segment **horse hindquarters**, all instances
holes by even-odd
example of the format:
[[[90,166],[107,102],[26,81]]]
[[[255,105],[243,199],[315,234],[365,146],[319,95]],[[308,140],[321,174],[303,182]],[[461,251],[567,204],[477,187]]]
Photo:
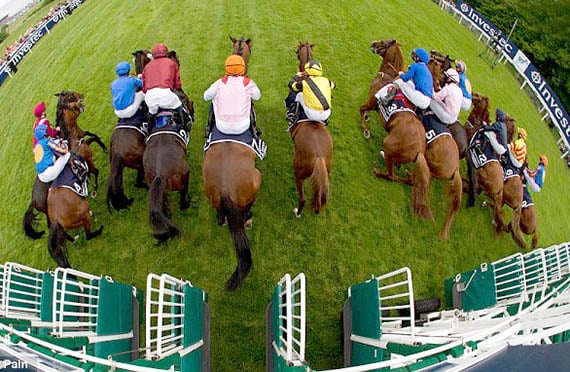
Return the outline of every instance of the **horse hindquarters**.
[[[153,230],[153,236],[160,241],[164,241],[179,234],[180,232],[178,228],[174,225],[170,219],[170,212],[167,197],[165,193],[165,187],[163,178],[159,176],[154,178],[150,186],[150,223]]]
[[[313,191],[313,195],[311,207],[316,215],[318,214],[323,207],[327,204],[329,197],[329,173],[327,168],[326,161],[323,157],[317,157],[315,161],[313,172],[311,176],[311,183]]]
[[[224,196],[221,202],[222,213],[227,217],[228,226],[233,240],[236,253],[236,257],[238,262],[235,270],[226,283],[226,289],[232,291],[241,285],[251,268],[252,264],[252,258],[248,239],[245,233],[245,224],[251,205],[245,208],[240,208],[233,202],[229,198]]]
[[[110,212],[112,207],[117,210],[126,209],[133,203],[134,199],[127,197],[124,192],[123,185],[123,170],[124,168],[119,157],[111,151],[111,168],[107,185],[107,205]]]
[[[429,205],[429,190],[431,174],[425,157],[423,153],[419,152],[416,158],[412,181],[412,203],[414,214],[419,217],[432,221],[435,221]]]

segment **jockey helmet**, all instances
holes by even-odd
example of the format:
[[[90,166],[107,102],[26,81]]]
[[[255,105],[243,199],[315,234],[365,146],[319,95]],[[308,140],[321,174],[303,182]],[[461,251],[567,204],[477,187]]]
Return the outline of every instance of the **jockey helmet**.
[[[496,120],[504,122],[506,119],[506,114],[499,108],[497,108],[495,112],[496,118]]]
[[[155,58],[161,57],[165,57],[167,55],[168,51],[168,47],[163,43],[159,43],[155,45],[154,45],[152,49],[152,56]]]
[[[128,62],[122,61],[116,66],[115,70],[117,75],[121,76],[123,75],[127,75],[130,71],[130,65]]]
[[[467,69],[467,67],[464,61],[460,60],[456,60],[455,62],[457,71],[461,73],[466,73]]]
[[[521,127],[520,126],[517,130],[517,132],[518,136],[524,140],[528,139],[527,138],[527,133],[525,129]]]
[[[46,110],[46,105],[44,101],[43,101],[34,107],[34,116],[40,119],[45,112]]]
[[[41,124],[37,126],[34,131],[34,137],[38,140],[42,139],[46,134],[47,132],[47,125],[43,124]]]
[[[451,68],[447,70],[443,73],[447,76],[447,78],[457,84],[459,81],[459,75],[457,71]]]
[[[317,61],[313,60],[309,60],[305,65],[304,68],[308,75],[313,76],[322,76],[322,68],[321,64]]]
[[[226,74],[234,76],[244,75],[246,70],[245,66],[245,62],[243,58],[241,56],[237,55],[231,55],[226,59],[225,64],[225,70]]]
[[[540,157],[540,161],[546,168],[548,165],[548,159],[546,155],[545,154],[541,154]]]
[[[415,62],[416,60],[415,56],[416,57],[420,60],[419,61],[426,63],[426,64],[429,63],[430,57],[429,53],[424,49],[422,48],[417,48],[412,51],[412,58]]]

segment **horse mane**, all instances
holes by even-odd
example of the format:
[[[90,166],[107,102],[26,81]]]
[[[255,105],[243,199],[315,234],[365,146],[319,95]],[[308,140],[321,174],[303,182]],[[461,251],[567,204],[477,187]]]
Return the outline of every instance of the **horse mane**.
[[[505,123],[507,130],[507,140],[510,144],[515,138],[516,128],[516,119],[511,116],[507,114],[506,116]]]
[[[297,59],[299,60],[299,66],[298,70],[299,72],[303,72],[305,71],[304,67],[305,63],[312,59],[312,49],[314,45],[308,42],[304,42],[300,41],[299,42],[296,52]],[[302,51],[306,49],[306,54],[304,57]]]
[[[470,114],[469,113],[468,121],[478,129],[485,123],[490,123],[489,98],[479,93],[473,92],[473,101],[474,107]]]
[[[56,125],[60,128],[63,138],[68,138],[70,133],[65,123],[63,115],[63,111],[65,106],[65,98],[69,92],[67,91],[63,91],[54,95],[58,96],[58,101],[56,111],[56,117],[55,121]]]

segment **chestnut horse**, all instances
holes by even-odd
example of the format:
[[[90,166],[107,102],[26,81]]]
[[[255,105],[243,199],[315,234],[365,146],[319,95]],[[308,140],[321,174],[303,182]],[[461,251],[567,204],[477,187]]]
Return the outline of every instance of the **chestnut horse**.
[[[494,216],[495,234],[497,235],[504,230],[504,222],[502,216],[503,194],[504,181],[503,178],[504,174],[503,169],[498,160],[494,160],[487,163],[479,169],[473,170],[474,177],[469,181],[469,186],[473,195],[477,195],[483,190],[491,199],[494,210]],[[468,117],[465,127],[469,141],[473,138],[484,125],[490,124],[490,116],[489,111],[490,107],[489,98],[474,91],[472,102],[474,107]],[[470,156],[467,156],[467,161],[468,167],[474,168],[473,161]]]
[[[323,207],[328,203],[329,197],[329,175],[332,168],[333,150],[333,142],[327,127],[321,123],[312,121],[302,121],[295,124],[290,128],[290,132],[295,148],[293,164],[294,171],[298,196],[298,202],[297,206],[294,210],[296,217],[300,218],[306,201],[303,184],[306,179],[310,177],[313,192],[311,208],[317,215]],[[299,42],[296,53],[299,64],[299,72],[304,72],[304,67],[307,62],[312,59],[312,49],[313,45],[307,42]]]
[[[109,157],[110,165],[110,173],[107,185],[107,204],[110,211],[112,207],[118,210],[126,209],[133,203],[134,199],[128,198],[125,194],[123,184],[123,169],[126,167],[136,170],[137,173],[135,187],[145,187],[143,160],[143,156],[145,148],[145,136],[138,130],[134,128],[118,126],[114,128],[111,136]],[[139,50],[132,53],[134,57],[135,71],[137,76],[141,74],[144,67],[151,59],[152,56],[149,50]]]
[[[412,201],[413,211],[416,216],[433,221],[433,216],[429,206],[429,194],[430,172],[425,155],[426,151],[425,129],[423,125],[414,113],[405,111],[392,114],[387,122],[380,116],[387,134],[383,142],[385,163],[388,171],[384,174],[374,167],[374,172],[377,177],[412,185]],[[378,110],[378,103],[374,95],[380,88],[396,79],[399,71],[403,71],[406,67],[400,44],[397,40],[378,40],[371,43],[371,51],[381,57],[382,61],[377,76],[369,86],[369,97],[366,103],[360,107],[361,127],[365,138],[370,138],[370,133],[366,123],[368,119],[367,111]],[[415,163],[412,179],[400,178],[394,171],[394,165]]]
[[[82,158],[87,162],[90,174],[94,174],[94,190],[91,195],[95,196],[98,185],[98,170],[94,164],[92,151],[90,147],[91,143],[95,142],[99,144],[106,153],[107,148],[97,135],[90,132],[81,130],[77,123],[78,116],[83,112],[85,107],[82,94],[70,91],[63,91],[54,95],[59,97],[56,114],[56,125],[62,129],[60,133],[68,143],[70,152],[75,153],[82,152]],[[42,182],[36,177],[34,183],[32,194],[32,200],[23,218],[23,227],[26,235],[33,239],[38,239],[43,236],[44,232],[35,230],[33,225],[36,218],[34,210],[36,210],[47,215],[47,201],[49,184]],[[48,227],[50,226],[50,222],[48,218]]]
[[[251,39],[245,39],[241,36],[239,39],[229,36],[232,43],[232,54],[239,55],[244,59],[247,68],[249,61],[251,53],[251,49],[252,45]]]
[[[47,206],[48,218],[50,225],[48,243],[48,249],[51,256],[55,261],[59,267],[67,268],[71,267],[67,258],[66,245],[67,240],[75,241],[68,235],[67,231],[76,228],[83,227],[88,240],[100,235],[103,229],[103,225],[93,232],[91,230],[91,214],[87,200],[68,188],[64,187],[56,187],[50,189],[47,198]],[[88,156],[91,151],[88,145],[82,144],[77,149],[76,153],[83,161],[83,156]],[[70,163],[75,155],[73,155],[66,167],[71,167]],[[86,161],[85,166],[89,167]]]

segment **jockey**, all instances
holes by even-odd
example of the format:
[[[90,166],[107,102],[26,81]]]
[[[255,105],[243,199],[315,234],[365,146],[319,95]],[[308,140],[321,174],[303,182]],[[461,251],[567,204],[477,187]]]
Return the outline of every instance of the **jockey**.
[[[258,139],[261,133],[257,128],[255,121],[255,116],[253,109],[252,100],[259,100],[261,96],[260,90],[254,81],[246,76],[246,68],[244,59],[238,55],[230,55],[225,62],[225,71],[226,75],[222,78],[214,82],[204,93],[203,97],[205,101],[212,100],[211,113],[213,109],[214,116],[210,115],[206,131],[206,137],[207,139],[214,125],[223,133],[233,135],[242,134],[250,128],[254,137]]]
[[[285,101],[288,112],[287,116],[290,126],[294,124],[302,113],[298,112],[301,107],[307,119],[324,123],[326,126],[327,121],[331,114],[332,90],[336,87],[335,83],[323,76],[323,70],[321,64],[317,61],[311,60],[305,64],[305,74],[299,73],[292,78],[289,83],[290,92]]]
[[[434,93],[430,103],[430,109],[434,112],[441,122],[447,125],[454,124],[458,119],[461,109],[462,94],[461,89],[458,84],[459,80],[459,74],[453,69],[449,69],[443,73],[446,77],[445,84],[441,90]]]
[[[143,84],[141,79],[128,76],[131,68],[130,64],[123,61],[116,66],[115,71],[118,77],[110,86],[112,94],[114,113],[120,119],[133,117],[138,111],[145,96],[142,91],[136,92],[137,88],[142,88]]]
[[[527,138],[527,133],[525,129],[520,126],[517,130],[517,139],[509,145],[509,154],[511,161],[515,167],[520,168],[524,165],[526,161],[527,151],[527,146],[525,142]]]
[[[544,184],[546,173],[546,168],[548,165],[548,159],[546,155],[542,154],[539,159],[539,164],[535,170],[529,170],[527,167],[524,171],[524,175],[528,185],[533,192],[540,192]]]
[[[507,150],[507,131],[505,122],[506,118],[505,113],[501,109],[497,108],[495,113],[496,115],[496,122],[491,125],[485,126],[481,129],[489,140],[496,154],[501,158],[501,162],[504,163],[503,156]]]
[[[33,151],[39,180],[43,182],[48,183],[56,179],[63,170],[71,155],[67,148],[66,142],[58,143],[47,136],[47,126],[42,124],[37,126],[34,132],[34,135],[37,140],[37,143],[34,147]]]
[[[56,137],[60,131],[60,127],[52,128],[46,116],[46,105],[44,100],[35,106],[34,111],[34,115],[36,119],[33,126],[33,134],[37,126],[41,124],[46,126],[47,130],[46,132],[48,136],[52,137]],[[38,141],[34,134],[32,148],[36,145]]]
[[[179,68],[176,62],[167,57],[168,47],[162,43],[158,43],[152,49],[152,53],[153,59],[145,67],[142,72],[143,90],[145,94],[145,100],[150,114],[154,115],[158,112],[159,108],[176,110],[185,123],[189,118],[185,110],[179,97],[174,90],[181,91],[182,87]]]
[[[421,109],[426,109],[430,104],[431,99],[433,95],[433,78],[427,65],[430,59],[429,53],[424,48],[416,48],[411,52],[411,57],[414,62],[405,73],[401,71],[399,73],[400,77],[393,82],[380,89],[375,95],[377,99],[386,104],[391,100],[396,93],[397,89],[400,88],[406,97],[416,106]]]
[[[459,74],[459,85],[462,91],[463,97],[461,108],[463,111],[467,111],[471,108],[472,100],[472,88],[470,80],[466,76],[467,67],[464,61],[460,60],[455,61],[456,66],[456,70]]]

